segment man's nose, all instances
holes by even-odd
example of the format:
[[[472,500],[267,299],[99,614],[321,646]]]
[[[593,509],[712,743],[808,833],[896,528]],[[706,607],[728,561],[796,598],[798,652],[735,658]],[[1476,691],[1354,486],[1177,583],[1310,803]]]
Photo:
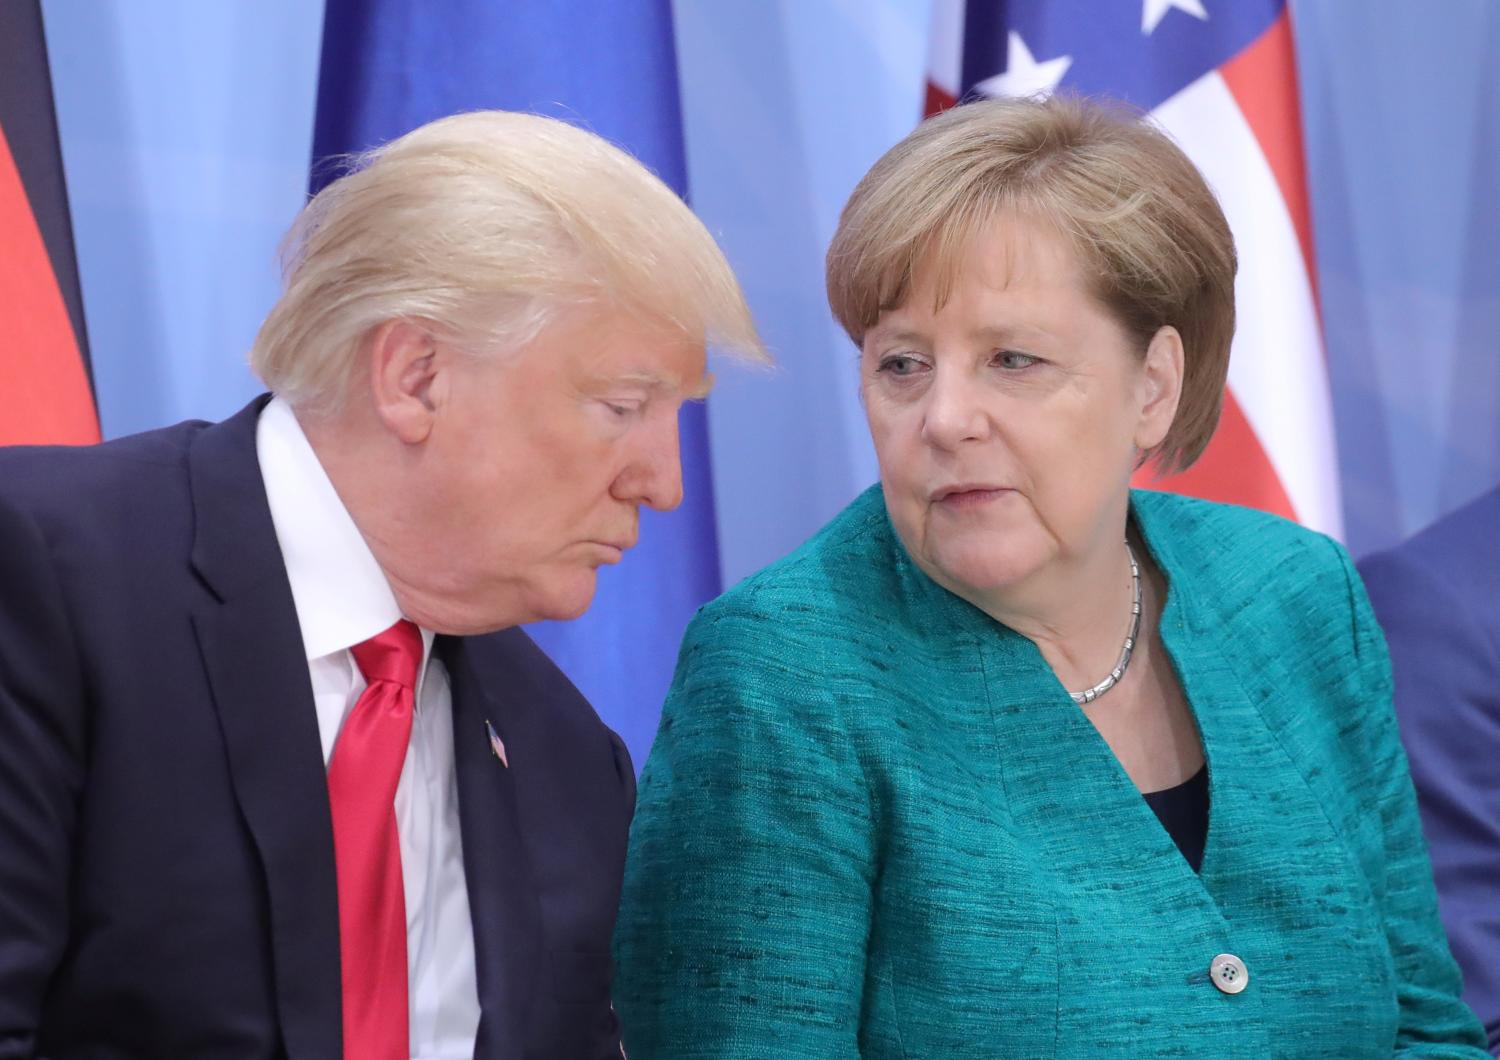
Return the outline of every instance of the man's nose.
[[[666,416],[643,435],[639,449],[617,482],[616,495],[623,499],[642,504],[659,511],[670,511],[679,506],[683,499],[683,492],[678,415]]]

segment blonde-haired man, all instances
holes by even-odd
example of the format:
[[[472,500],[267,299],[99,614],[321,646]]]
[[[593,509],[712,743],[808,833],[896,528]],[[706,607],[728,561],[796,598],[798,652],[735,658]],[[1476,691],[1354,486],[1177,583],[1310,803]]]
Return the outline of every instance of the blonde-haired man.
[[[0,951],[0,1055],[314,1057],[601,1056],[619,1053],[608,953],[635,784],[625,748],[516,625],[585,611],[599,566],[616,562],[636,540],[638,508],[672,509],[681,499],[676,412],[706,389],[705,342],[764,357],[738,288],[715,243],[673,193],[627,156],[594,136],[546,118],[485,111],[437,121],[369,155],[310,202],[287,241],[285,292],[259,334],[251,361],[272,392],[222,424],[189,423],[87,449],[0,450]]]

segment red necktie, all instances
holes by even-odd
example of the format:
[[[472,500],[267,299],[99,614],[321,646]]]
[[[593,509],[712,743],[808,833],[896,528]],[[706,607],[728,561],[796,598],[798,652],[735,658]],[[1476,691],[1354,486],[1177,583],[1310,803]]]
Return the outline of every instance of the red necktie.
[[[344,1057],[348,1060],[405,1060],[409,1055],[406,914],[394,798],[408,746],[415,703],[415,683],[423,652],[422,634],[412,622],[401,620],[384,632],[350,649],[368,684],[340,731],[328,770],[337,876],[341,962]]]

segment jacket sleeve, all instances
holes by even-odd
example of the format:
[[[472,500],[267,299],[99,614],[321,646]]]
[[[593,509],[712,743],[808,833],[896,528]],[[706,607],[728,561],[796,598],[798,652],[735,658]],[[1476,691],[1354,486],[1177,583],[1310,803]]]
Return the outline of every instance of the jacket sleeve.
[[[1487,1057],[1483,1033],[1473,1014],[1460,999],[1461,979],[1438,916],[1436,893],[1420,823],[1416,799],[1395,720],[1389,659],[1383,637],[1364,589],[1346,553],[1338,549],[1350,590],[1359,699],[1363,709],[1374,712],[1368,774],[1385,836],[1384,879],[1374,881],[1397,983],[1399,1020],[1395,1055],[1403,1057]]]
[[[35,1056],[44,994],[64,951],[69,929],[70,847],[85,770],[84,696],[73,638],[48,548],[35,522],[0,499],[0,853],[0,1054],[0,1060]]]
[[[874,878],[873,832],[869,793],[849,734],[819,675],[818,648],[774,611],[741,602],[722,601],[700,613],[688,630],[653,750],[642,775],[616,938],[619,979],[618,1000],[627,1052],[654,1060],[805,1057],[826,1060],[859,1056],[858,1036]]]
[[[621,799],[623,811],[627,822],[633,817],[637,796],[637,785],[634,767],[628,747],[620,736],[612,730],[609,733],[616,772],[621,784]]]
[[[1471,598],[1417,558],[1400,552],[1383,554],[1361,564],[1361,570],[1389,646],[1394,672],[1395,706],[1415,785],[1448,940],[1464,973],[1464,997],[1485,1024],[1491,1049],[1500,1049],[1500,643],[1472,610]],[[1500,627],[1499,608],[1490,626]]]

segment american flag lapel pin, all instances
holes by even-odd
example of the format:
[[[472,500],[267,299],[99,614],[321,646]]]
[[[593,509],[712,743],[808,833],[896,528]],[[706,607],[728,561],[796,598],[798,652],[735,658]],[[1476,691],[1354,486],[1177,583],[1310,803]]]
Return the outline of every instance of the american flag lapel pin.
[[[508,768],[508,761],[505,746],[492,724],[486,719],[485,727],[492,752],[502,765]]]

